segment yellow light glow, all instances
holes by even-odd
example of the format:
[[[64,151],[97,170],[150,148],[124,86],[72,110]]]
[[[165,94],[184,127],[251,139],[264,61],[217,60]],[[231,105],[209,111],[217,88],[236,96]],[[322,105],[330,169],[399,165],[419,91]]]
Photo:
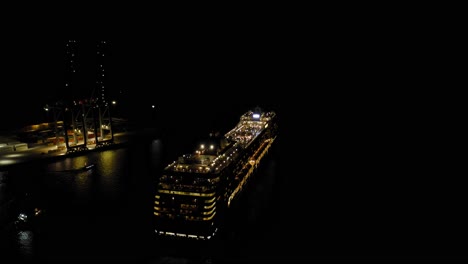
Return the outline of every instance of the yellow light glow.
[[[3,159],[1,160],[0,161],[0,165],[7,165],[15,163],[13,160],[9,160]]]

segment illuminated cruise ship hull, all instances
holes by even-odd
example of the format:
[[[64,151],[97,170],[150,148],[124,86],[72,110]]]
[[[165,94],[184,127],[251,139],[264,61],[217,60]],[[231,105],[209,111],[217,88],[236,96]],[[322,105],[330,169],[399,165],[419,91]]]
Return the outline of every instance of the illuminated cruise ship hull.
[[[260,113],[249,111],[243,115],[237,125],[220,139],[221,144],[201,144],[200,149],[196,150],[194,154],[185,155],[167,166],[159,178],[154,201],[155,233],[158,235],[179,238],[188,238],[202,240],[207,240],[214,237],[223,221],[223,217],[245,188],[259,163],[275,141],[277,134],[277,125],[276,114],[272,112]]]

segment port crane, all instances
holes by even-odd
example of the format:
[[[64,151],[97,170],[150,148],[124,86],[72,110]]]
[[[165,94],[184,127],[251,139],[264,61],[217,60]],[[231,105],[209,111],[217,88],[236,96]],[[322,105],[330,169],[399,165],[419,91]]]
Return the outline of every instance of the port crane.
[[[55,137],[55,141],[58,149],[66,148],[67,153],[88,150],[91,146],[96,148],[114,143],[114,134],[112,128],[111,106],[105,99],[104,80],[105,75],[104,68],[104,60],[106,41],[99,41],[97,44],[97,63],[98,67],[97,74],[97,80],[90,97],[72,100],[71,101],[61,100],[52,105],[46,105],[45,110],[53,112],[53,126]],[[75,64],[75,55],[77,47],[77,40],[69,40],[66,44],[66,53],[67,57],[66,64],[66,69],[65,92],[72,91],[77,88],[73,85],[76,71]],[[101,90],[101,97],[97,96],[97,90]]]

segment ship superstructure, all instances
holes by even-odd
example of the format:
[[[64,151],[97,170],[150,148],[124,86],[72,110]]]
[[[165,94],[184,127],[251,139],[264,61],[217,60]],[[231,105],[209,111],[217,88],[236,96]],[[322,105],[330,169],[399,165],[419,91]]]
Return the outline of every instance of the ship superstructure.
[[[211,134],[209,139],[202,141],[192,153],[183,155],[165,167],[162,174],[158,180],[156,191],[154,209],[156,234],[176,237],[206,240],[211,238],[216,234],[219,222],[226,211],[240,194],[262,158],[267,152],[277,136],[277,121],[276,113],[272,111],[264,112],[257,108],[255,110],[244,113],[235,127],[222,136],[218,134]]]

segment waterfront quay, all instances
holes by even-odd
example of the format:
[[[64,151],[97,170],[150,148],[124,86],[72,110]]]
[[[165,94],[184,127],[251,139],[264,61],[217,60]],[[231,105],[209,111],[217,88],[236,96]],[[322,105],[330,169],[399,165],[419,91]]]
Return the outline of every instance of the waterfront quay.
[[[29,147],[15,148],[17,149],[10,148],[4,151],[0,151],[0,171],[6,171],[10,168],[26,163],[34,161],[47,160],[51,161],[68,157],[86,154],[87,152],[98,151],[115,148],[125,147],[133,136],[150,133],[154,133],[154,129],[144,129],[140,130],[136,130],[116,133],[115,132],[113,142],[101,146],[91,145],[87,146],[86,150],[82,150],[73,152],[67,151],[67,148],[61,148],[56,145],[50,144],[39,144]],[[7,137],[3,137],[4,141],[9,139]],[[22,143],[13,142],[11,144],[20,144]],[[8,143],[3,143],[3,145],[8,145]]]

